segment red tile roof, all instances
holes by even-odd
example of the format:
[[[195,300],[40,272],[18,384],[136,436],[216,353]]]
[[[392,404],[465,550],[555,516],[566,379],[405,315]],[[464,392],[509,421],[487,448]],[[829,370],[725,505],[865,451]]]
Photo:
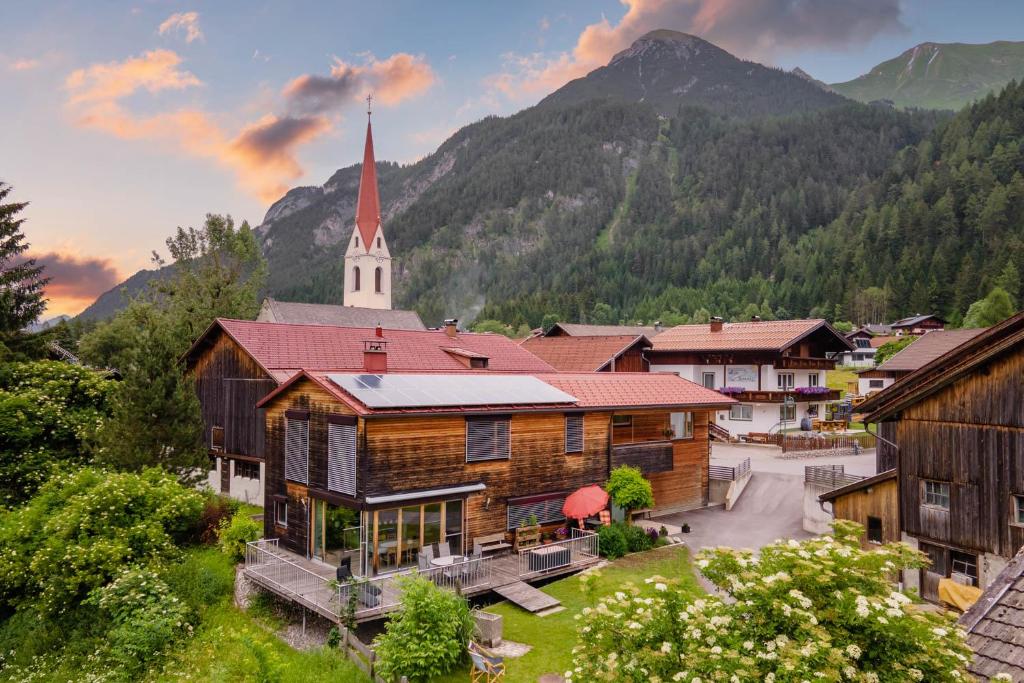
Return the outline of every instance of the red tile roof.
[[[218,319],[196,343],[185,357],[193,358],[199,348],[221,329],[233,339],[278,381],[283,381],[300,369],[327,369],[339,372],[361,371],[364,367],[363,353],[365,341],[385,341],[389,371],[437,371],[450,372],[467,370],[465,364],[446,350],[455,349],[454,353],[475,354],[489,358],[488,369],[476,372],[532,373],[551,372],[555,368],[502,335],[459,332],[453,339],[443,330],[383,330],[383,337],[377,338],[373,329]]]
[[[639,341],[647,345],[646,337],[639,335],[620,335],[616,336],[575,337],[571,336],[545,337],[529,337],[520,344],[532,353],[543,359],[559,371],[590,372],[599,370]]]
[[[739,350],[767,350],[780,351],[820,327],[831,329],[844,347],[852,346],[824,320],[819,319],[723,323],[722,331],[712,332],[710,324],[680,325],[669,329],[653,337],[653,351],[716,351]]]
[[[301,371],[262,399],[257,406],[265,406],[303,377],[311,380],[362,415],[422,413],[442,413],[532,411],[557,411],[575,408],[600,409],[633,408],[714,408],[728,406],[737,402],[724,395],[682,378],[674,373],[547,373],[533,375],[548,384],[575,397],[577,402],[564,404],[503,404],[490,406],[402,408],[370,409],[328,378],[331,370]]]

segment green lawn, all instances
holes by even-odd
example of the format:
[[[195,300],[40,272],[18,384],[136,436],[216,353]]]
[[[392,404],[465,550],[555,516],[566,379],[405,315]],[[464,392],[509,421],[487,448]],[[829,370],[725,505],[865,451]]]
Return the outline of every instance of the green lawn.
[[[845,392],[847,390],[849,382],[856,382],[858,378],[857,374],[853,370],[840,368],[828,371],[826,381],[828,388]]]
[[[507,671],[506,678],[510,683],[523,682],[535,683],[543,673],[562,673],[571,667],[571,651],[576,641],[576,622],[573,617],[589,604],[581,590],[579,576],[572,576],[547,585],[541,589],[559,600],[566,609],[546,617],[535,616],[507,602],[488,607],[487,611],[500,614],[504,617],[504,640],[531,645],[533,649],[523,657],[506,660]],[[685,582],[695,596],[702,592],[691,569],[688,550],[681,546],[670,546],[627,556],[602,569],[596,592],[597,596],[610,594],[629,581],[639,584],[646,578],[653,575],[678,578]],[[468,678],[468,670],[461,670],[439,680],[465,682]]]

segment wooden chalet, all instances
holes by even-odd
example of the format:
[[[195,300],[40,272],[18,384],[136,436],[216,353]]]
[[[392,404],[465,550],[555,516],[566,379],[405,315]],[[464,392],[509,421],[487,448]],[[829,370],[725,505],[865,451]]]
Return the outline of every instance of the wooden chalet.
[[[798,426],[802,418],[825,418],[825,403],[841,399],[841,392],[827,388],[827,372],[835,368],[834,354],[854,348],[852,344],[825,320],[754,321],[729,324],[716,318],[707,324],[679,325],[654,336],[652,348],[646,352],[652,371],[669,371],[709,388],[727,393],[738,401],[728,412],[719,411],[716,423],[734,435],[777,431],[784,423],[791,427]]]
[[[547,362],[559,371],[574,372],[645,372],[649,370],[649,363],[645,356],[645,350],[651,348],[651,343],[645,335],[626,335],[604,336],[593,335],[581,336],[539,336],[529,337],[520,343],[523,347]]]
[[[262,506],[265,477],[264,418],[257,402],[304,367],[359,371],[363,369],[365,340],[376,339],[395,346],[388,359],[394,370],[467,371],[512,373],[553,371],[553,367],[501,335],[462,333],[452,325],[440,330],[391,330],[217,319],[184,356],[187,370],[195,379],[211,462],[209,484],[213,489]]]
[[[894,334],[898,336],[907,335],[920,335],[937,330],[943,330],[947,321],[936,315],[932,314],[916,314],[916,315],[896,321],[889,326]]]
[[[882,544],[900,541],[900,534],[897,497],[898,487],[896,470],[892,469],[829,491],[819,496],[819,502],[831,504],[833,518],[854,521],[865,527],[861,537],[861,545],[866,549]]]
[[[867,421],[876,423],[879,440],[877,454],[879,470],[896,469],[899,486],[899,521],[902,539],[927,553],[933,562],[929,569],[904,573],[904,582],[930,600],[936,600],[939,579],[951,577],[984,589],[1024,544],[1024,312],[986,330],[910,374],[860,405]],[[935,333],[929,333],[912,348]]]
[[[439,544],[465,562],[488,559],[490,550],[513,551],[502,558],[504,577],[519,581],[577,569],[598,560],[595,534],[574,529],[548,551],[520,547],[517,532],[532,516],[549,532],[569,526],[561,510],[566,496],[583,485],[604,484],[612,468],[624,463],[639,467],[652,483],[658,510],[693,509],[708,504],[708,412],[731,404],[731,399],[670,374],[581,373],[485,374],[465,372],[393,373],[388,359],[388,372],[302,371],[259,402],[266,418],[267,462],[265,534],[291,562],[312,562],[323,569],[345,564],[354,574],[369,578],[424,568],[423,549]],[[367,349],[367,368],[381,367],[394,348],[390,344]],[[555,564],[536,565],[545,554],[556,557]]]
[[[984,329],[956,329],[954,330],[938,330],[921,336],[915,341],[876,367],[858,372],[858,389],[860,395],[865,396],[885,388],[976,336]],[[898,339],[894,337],[887,339]]]

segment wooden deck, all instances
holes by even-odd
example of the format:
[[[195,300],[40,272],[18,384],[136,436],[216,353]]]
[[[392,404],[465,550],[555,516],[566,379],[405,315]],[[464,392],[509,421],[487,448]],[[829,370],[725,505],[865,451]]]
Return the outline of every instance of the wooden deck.
[[[357,579],[351,584],[337,585],[334,566],[311,560],[279,547],[274,539],[254,542],[247,545],[245,576],[258,585],[284,598],[301,605],[338,624],[354,593],[356,620],[360,622],[378,619],[399,606],[401,594],[400,579],[406,576],[421,575],[446,588],[457,591],[466,596],[482,595],[494,591],[527,610],[535,612],[559,605],[558,601],[529,586],[529,582],[575,573],[599,562],[595,536],[562,541],[569,550],[567,562],[556,566],[538,568],[524,552],[468,560],[450,567],[440,567],[422,571],[412,569],[365,579]]]

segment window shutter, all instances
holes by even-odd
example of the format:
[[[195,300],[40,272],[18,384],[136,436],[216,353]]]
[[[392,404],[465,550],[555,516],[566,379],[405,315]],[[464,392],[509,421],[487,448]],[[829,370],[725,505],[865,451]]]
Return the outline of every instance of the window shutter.
[[[565,453],[581,453],[584,449],[583,415],[565,415]]]
[[[328,489],[337,492],[351,496],[356,496],[356,425],[328,424]]]
[[[536,516],[539,524],[548,524],[564,520],[565,516],[562,510],[565,500],[564,495],[535,502],[511,505],[507,509],[507,529],[514,529],[519,527],[532,515]]]
[[[466,462],[507,459],[510,455],[509,418],[467,418],[466,445]]]
[[[285,476],[287,480],[308,484],[308,436],[309,426],[308,421],[290,418],[286,418],[285,459]]]

